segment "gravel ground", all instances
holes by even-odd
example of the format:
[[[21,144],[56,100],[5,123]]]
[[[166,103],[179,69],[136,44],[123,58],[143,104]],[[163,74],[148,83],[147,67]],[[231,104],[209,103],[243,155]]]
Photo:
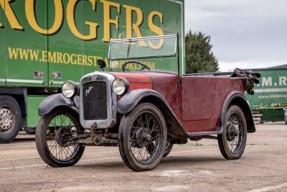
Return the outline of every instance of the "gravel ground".
[[[172,151],[168,157],[164,158],[157,168],[151,171],[145,172],[134,172],[126,167],[121,158],[117,147],[87,147],[81,160],[74,167],[58,168],[53,168],[48,166],[42,161],[37,152],[33,135],[26,135],[22,132],[13,143],[0,145],[0,191],[22,191],[64,192],[77,191],[149,191],[160,192],[165,191],[169,192],[190,191],[250,191],[254,192],[273,191],[287,191],[287,162],[286,158],[287,146],[287,126],[283,122],[257,125],[257,133],[249,134],[247,145],[244,154],[240,160],[226,161],[221,155],[216,140],[201,140],[197,142],[190,142],[184,145],[175,145]]]

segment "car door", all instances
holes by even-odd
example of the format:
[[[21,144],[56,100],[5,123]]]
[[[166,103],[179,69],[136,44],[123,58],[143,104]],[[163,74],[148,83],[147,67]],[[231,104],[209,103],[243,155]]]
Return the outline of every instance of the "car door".
[[[183,123],[186,129],[191,132],[198,131],[208,131],[212,129],[212,125],[210,124],[210,120],[214,111],[214,107],[213,103],[215,98],[215,94],[214,85],[211,78],[206,77],[188,76],[184,76],[182,79],[182,117]]]

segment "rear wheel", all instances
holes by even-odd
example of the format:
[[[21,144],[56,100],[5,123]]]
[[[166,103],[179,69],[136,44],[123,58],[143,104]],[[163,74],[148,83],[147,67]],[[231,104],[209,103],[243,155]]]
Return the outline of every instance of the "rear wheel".
[[[72,166],[78,162],[82,156],[85,148],[85,146],[81,145],[72,139],[74,138],[83,132],[83,128],[79,125],[79,117],[77,113],[71,110],[61,109],[63,110],[54,111],[40,118],[36,131],[36,144],[38,152],[44,162],[51,166],[56,167]]]
[[[22,125],[22,119],[21,110],[17,102],[13,97],[9,96],[0,96],[0,143],[8,143],[14,140],[18,133]]]
[[[155,168],[158,164],[162,158],[166,147],[167,133],[166,124],[165,120],[163,116],[157,107],[151,104],[147,103],[142,103],[137,106],[130,114],[124,115],[120,123],[119,132],[119,150],[122,158],[126,165],[131,169],[135,171],[142,171],[151,170]]]
[[[224,158],[229,160],[234,159],[239,159],[242,155],[245,149],[247,137],[247,125],[246,120],[244,114],[241,109],[237,106],[233,105],[234,106],[230,106],[225,116],[224,129],[222,134],[218,135],[218,142],[220,150]]]

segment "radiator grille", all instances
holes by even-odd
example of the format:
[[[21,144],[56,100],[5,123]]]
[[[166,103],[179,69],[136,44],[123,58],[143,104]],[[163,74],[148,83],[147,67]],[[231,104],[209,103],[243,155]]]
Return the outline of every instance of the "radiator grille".
[[[102,81],[94,81],[92,82],[88,82],[83,84],[83,107],[84,119],[87,120],[98,120],[107,119],[107,87],[106,82]]]

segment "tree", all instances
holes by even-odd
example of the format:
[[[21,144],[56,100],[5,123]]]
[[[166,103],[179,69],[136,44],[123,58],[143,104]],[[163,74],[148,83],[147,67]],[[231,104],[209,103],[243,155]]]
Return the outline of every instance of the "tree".
[[[186,49],[185,47],[186,57],[186,73],[197,73],[210,72],[214,72],[219,70],[218,66],[218,62],[211,50],[212,46],[211,44],[210,46],[210,36],[204,36],[206,35],[200,32],[196,33],[193,34],[190,30],[187,35],[185,37]]]

